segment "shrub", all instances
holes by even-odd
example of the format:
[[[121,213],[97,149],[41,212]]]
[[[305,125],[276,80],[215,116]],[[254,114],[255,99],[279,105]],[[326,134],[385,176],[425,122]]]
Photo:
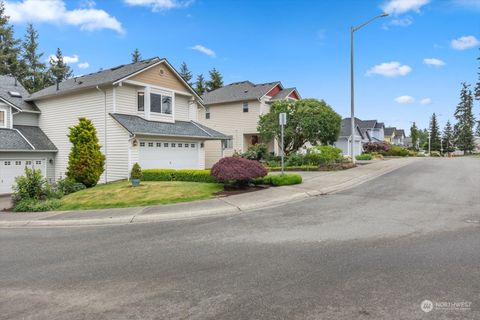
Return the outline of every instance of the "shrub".
[[[24,176],[20,176],[15,179],[15,184],[13,187],[13,194],[12,199],[15,204],[23,200],[32,199],[38,200],[42,200],[46,198],[47,194],[47,183],[46,179],[42,175],[41,170],[37,170],[26,167]]]
[[[268,156],[268,148],[265,144],[261,143],[260,143],[253,145],[249,146],[247,151],[241,155],[244,158],[252,160],[265,160]]]
[[[293,185],[302,183],[302,176],[298,174],[283,174],[285,175],[278,174],[274,174],[272,175],[268,175],[264,177],[256,179],[255,179],[254,183],[257,184],[267,184],[275,186]]]
[[[77,182],[72,179],[68,178],[64,178],[57,181],[55,187],[56,190],[63,195],[67,195],[73,193],[86,189],[86,186],[81,183]]]
[[[317,166],[334,163],[342,159],[342,150],[332,146],[324,145],[319,145],[310,149],[304,157],[304,164],[309,165],[317,165]]]
[[[16,212],[41,212],[54,210],[61,206],[60,202],[56,199],[40,200],[32,198],[26,198],[16,203],[13,210]]]
[[[382,152],[383,155],[388,156],[397,156],[404,157],[409,156],[409,152],[408,150],[395,145],[391,145],[389,150],[385,152]]]
[[[130,179],[134,180],[138,180],[142,179],[143,174],[140,166],[138,163],[135,163],[132,167],[130,175]]]
[[[439,151],[431,151],[430,156],[433,157],[441,157],[441,155]]]
[[[286,171],[318,171],[320,167],[316,166],[308,165],[303,165],[301,166],[285,166],[284,169]],[[272,171],[281,171],[281,167],[279,166],[275,166],[277,167],[270,167],[269,170]]]
[[[289,155],[285,160],[285,166],[302,166],[304,163],[304,158],[305,156],[303,154],[296,153]]]
[[[356,158],[356,160],[372,160],[372,154],[366,153],[358,155],[354,158]]]
[[[211,174],[209,170],[185,170],[163,169],[147,169],[143,171],[143,181],[179,181],[200,182],[215,183],[218,181]]]
[[[363,144],[363,149],[365,153],[379,152],[380,153],[388,152],[390,150],[391,146],[388,142],[382,141],[377,141],[373,142],[370,142]]]
[[[253,179],[267,175],[267,171],[264,166],[257,161],[242,158],[232,157],[228,157],[220,159],[212,168],[211,174],[215,177],[220,181],[229,183],[240,184],[245,184],[249,182]]]
[[[91,187],[97,184],[104,169],[105,157],[101,152],[96,130],[91,121],[85,118],[80,118],[77,125],[69,128],[70,132],[68,136],[72,146],[69,156],[66,176],[83,184],[87,187]]]

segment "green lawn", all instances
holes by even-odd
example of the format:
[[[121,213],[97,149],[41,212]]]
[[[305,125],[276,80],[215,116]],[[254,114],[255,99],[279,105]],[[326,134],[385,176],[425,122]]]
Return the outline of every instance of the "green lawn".
[[[116,208],[154,205],[193,201],[194,200],[207,199],[213,197],[214,193],[223,189],[223,185],[212,183],[182,182],[174,181],[142,182],[139,187],[132,187],[129,181],[124,181],[104,185],[100,185],[65,196],[60,200],[61,206],[58,210],[76,210],[93,209]]]

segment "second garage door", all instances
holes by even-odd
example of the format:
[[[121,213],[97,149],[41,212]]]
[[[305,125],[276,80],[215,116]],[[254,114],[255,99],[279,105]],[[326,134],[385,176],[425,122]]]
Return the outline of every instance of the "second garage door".
[[[13,192],[12,187],[15,183],[15,179],[16,177],[24,175],[25,167],[27,167],[41,170],[43,177],[46,173],[46,161],[39,159],[35,160],[15,159],[0,159],[0,194],[8,194]]]
[[[173,141],[140,141],[140,152],[139,156],[140,160],[140,166],[145,169],[159,168],[180,169],[199,169],[199,143],[195,142]]]

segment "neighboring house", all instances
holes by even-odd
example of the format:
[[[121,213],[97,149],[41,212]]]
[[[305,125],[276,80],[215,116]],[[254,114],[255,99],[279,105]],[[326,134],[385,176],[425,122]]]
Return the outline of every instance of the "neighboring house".
[[[412,138],[410,137],[406,137],[404,140],[404,147],[407,148],[413,147]]]
[[[391,143],[393,143],[393,141],[395,134],[396,128],[394,127],[386,127],[384,130],[384,141]]]
[[[351,145],[352,141],[351,126],[351,118],[344,118],[341,122],[341,127],[339,137],[334,144],[334,146],[342,150],[343,155],[347,156],[351,156]],[[361,154],[363,151],[363,143],[368,142],[369,138],[368,132],[365,129],[363,132],[359,125],[360,121],[359,119],[355,119],[355,129],[356,129],[354,137],[354,156]]]
[[[383,141],[384,139],[384,124],[375,120],[361,120],[357,118],[356,117],[356,122],[364,134],[368,137],[369,141]]]
[[[15,177],[19,176],[24,174],[25,167],[40,169],[42,173],[51,182],[54,178],[54,161],[57,151],[56,147],[39,127],[39,121],[40,111],[34,103],[24,101],[30,95],[13,77],[7,76],[0,76],[0,194],[11,193],[11,188],[15,181]]]
[[[165,59],[155,58],[103,70],[94,73],[69,79],[33,94],[25,100],[36,105],[39,126],[58,149],[56,155],[49,160],[53,167],[53,178],[65,177],[71,145],[67,136],[70,127],[76,125],[80,117],[86,117],[92,121],[96,129],[102,152],[106,157],[105,170],[100,179],[102,183],[128,178],[132,165],[137,162],[144,168],[205,169],[204,145],[206,141],[226,139],[226,136],[197,122],[198,108],[203,108],[202,100]]]
[[[406,137],[405,132],[403,129],[395,129],[395,133],[392,140],[392,144],[400,146],[404,147],[403,146],[405,145],[405,141]]]
[[[243,81],[230,84],[216,90],[206,93],[203,97],[205,108],[199,109],[199,122],[205,125],[228,135],[231,139],[225,141],[222,146],[221,141],[209,141],[205,144],[206,160],[206,167],[210,167],[224,156],[231,156],[236,152],[241,153],[246,151],[249,146],[262,142],[267,144],[269,151],[278,154],[279,150],[277,141],[262,141],[258,133],[257,129],[259,118],[262,115],[269,112],[270,104],[276,100],[288,100],[295,101],[301,98],[296,88],[284,88],[280,81],[268,83],[256,84],[249,81]]]

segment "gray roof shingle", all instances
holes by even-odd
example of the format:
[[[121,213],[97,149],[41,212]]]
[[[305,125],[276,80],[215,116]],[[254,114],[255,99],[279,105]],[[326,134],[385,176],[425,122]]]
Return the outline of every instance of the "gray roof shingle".
[[[31,126],[26,126],[14,125],[14,128],[21,132],[22,135],[34,146],[35,150],[50,151],[57,151],[56,147],[46,135],[39,127]]]
[[[31,126],[14,126],[14,129],[0,129],[0,150],[5,151],[45,151],[56,152],[57,149],[40,128]]]
[[[192,121],[175,121],[175,123],[169,123],[147,120],[138,116],[114,113],[116,114],[110,114],[114,119],[128,131],[133,134],[155,135],[162,136],[181,137],[202,138],[208,140],[228,139],[229,137],[212,129]]]
[[[223,87],[210,92],[205,93],[202,97],[205,105],[239,101],[252,100],[260,98],[269,92],[272,88],[281,83],[278,81],[268,83],[258,84],[254,84],[249,81],[243,81],[230,84]]]
[[[384,134],[390,136],[395,132],[396,128],[394,127],[386,127],[384,130]]]
[[[351,136],[351,124],[350,119],[352,118],[343,118],[341,122],[341,127],[339,136],[342,137],[346,137]],[[359,121],[362,121],[357,118],[355,118],[355,124],[357,128],[357,130],[360,130],[360,134],[364,139],[364,133],[359,126]]]
[[[24,99],[28,98],[30,94],[28,92],[19,82],[15,85],[15,78],[10,76],[0,75],[0,98],[4,100],[18,108],[23,111],[39,111],[37,107],[33,103],[24,101]],[[16,97],[12,96],[9,92],[18,92],[22,97]]]
[[[17,150],[21,151],[30,150],[34,150],[28,143],[20,134],[18,131],[10,129],[0,129],[0,150],[16,151]]]
[[[290,88],[285,88],[277,93],[276,95],[272,97],[272,100],[283,100],[287,98],[292,92],[296,90],[296,88],[294,87]]]
[[[53,85],[37,92],[33,93],[28,99],[29,101],[46,97],[64,94],[65,93],[94,87],[106,84],[109,84],[133,74],[158,62],[163,61],[157,57],[154,58],[145,60],[134,63],[118,66],[93,73],[68,79],[60,83],[59,84],[59,89],[58,91],[56,85]]]

